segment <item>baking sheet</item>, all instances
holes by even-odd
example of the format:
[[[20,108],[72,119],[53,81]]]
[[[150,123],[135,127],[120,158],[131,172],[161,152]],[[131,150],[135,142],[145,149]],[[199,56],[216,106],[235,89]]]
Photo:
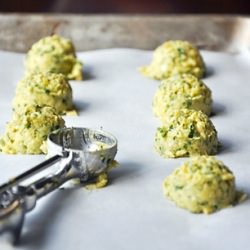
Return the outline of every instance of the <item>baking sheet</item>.
[[[110,49],[80,53],[78,55],[85,65],[86,80],[82,82],[71,82],[74,93],[74,100],[80,112],[80,117],[65,117],[67,126],[76,126],[102,128],[114,134],[119,140],[117,159],[121,165],[110,173],[110,185],[103,189],[90,191],[83,188],[58,190],[38,201],[36,208],[27,215],[18,249],[45,250],[66,249],[73,250],[84,249],[93,250],[132,249],[156,250],[176,249],[187,250],[216,249],[248,249],[250,228],[250,201],[248,200],[237,206],[225,209],[211,215],[201,215],[193,214],[177,207],[163,196],[161,184],[164,178],[186,159],[162,159],[153,149],[154,134],[159,122],[153,115],[151,109],[152,98],[158,85],[156,81],[144,78],[137,72],[137,68],[150,62],[153,52],[128,49]],[[250,194],[250,124],[250,52],[246,51],[236,55],[201,51],[210,73],[203,81],[212,89],[214,102],[214,115],[212,119],[223,147],[218,157],[235,172],[237,188]],[[7,52],[0,52],[0,133],[3,133],[5,124],[11,117],[11,104],[17,81],[23,77],[23,63],[24,55]],[[0,181],[3,182],[43,160],[44,156],[0,155]],[[13,249],[0,238],[0,249]]]

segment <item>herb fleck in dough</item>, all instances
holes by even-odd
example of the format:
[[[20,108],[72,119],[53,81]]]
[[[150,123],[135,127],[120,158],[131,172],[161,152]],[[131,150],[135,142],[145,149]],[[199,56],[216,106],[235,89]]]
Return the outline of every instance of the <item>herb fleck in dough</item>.
[[[163,187],[164,194],[178,206],[186,209],[194,213],[203,213],[208,214],[220,209],[233,205],[236,201],[235,178],[232,172],[220,161],[211,156],[197,156],[199,157],[194,157],[187,161],[164,180]]]
[[[199,78],[203,78],[205,71],[205,65],[203,60],[197,48],[188,42],[179,40],[173,41],[172,40],[164,43],[155,50],[153,55],[153,59],[150,65],[146,66],[140,68],[140,72],[144,75],[151,78],[158,80],[165,79],[172,75],[179,74],[188,73],[193,75]]]

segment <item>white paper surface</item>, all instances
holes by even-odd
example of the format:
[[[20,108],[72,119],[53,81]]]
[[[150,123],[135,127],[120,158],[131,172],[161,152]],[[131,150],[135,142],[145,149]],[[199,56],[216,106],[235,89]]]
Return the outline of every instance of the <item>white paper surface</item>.
[[[157,81],[146,79],[138,73],[137,68],[151,61],[152,52],[127,49],[112,49],[107,50],[79,53],[79,58],[85,63],[86,80],[82,82],[72,82],[75,103],[81,112],[79,117],[65,117],[67,126],[78,126],[104,129],[114,134],[119,140],[117,159],[121,166],[110,173],[110,185],[104,189],[89,191],[83,188],[68,190],[58,190],[38,201],[36,208],[27,214],[18,250],[56,250],[60,249],[79,250],[85,249],[92,250],[166,250],[241,249],[250,249],[250,200],[234,207],[225,209],[211,215],[196,215],[177,207],[163,196],[161,184],[164,178],[168,175],[186,159],[162,159],[153,149],[154,134],[159,122],[153,115],[151,108],[152,98],[158,85]],[[237,187],[250,195],[250,125],[250,53],[246,50],[240,54],[234,55],[210,52],[202,52],[210,73],[203,81],[212,89],[215,114],[212,118],[223,147],[218,156],[235,174]],[[14,96],[15,85],[23,76],[23,63],[24,55],[0,51],[0,132],[3,133],[5,124],[11,117],[11,102]],[[1,183],[42,161],[44,156],[0,155],[0,179]],[[1,245],[0,250],[12,249],[11,246]]]

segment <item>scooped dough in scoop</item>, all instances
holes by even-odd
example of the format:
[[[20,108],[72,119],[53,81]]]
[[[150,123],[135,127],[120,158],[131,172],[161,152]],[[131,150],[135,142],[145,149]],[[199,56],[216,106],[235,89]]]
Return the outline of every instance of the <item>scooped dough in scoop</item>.
[[[167,114],[166,121],[163,126],[157,129],[155,137],[155,148],[158,153],[162,156],[168,158],[172,158],[189,156],[198,155],[212,155],[217,153],[219,142],[218,144],[217,132],[213,124],[209,118],[202,112],[189,109],[182,109],[180,110],[172,110]]]
[[[189,74],[184,74],[182,75],[175,75],[170,77],[162,82],[158,88],[153,99],[153,111],[156,116],[162,121],[164,121],[166,117],[166,113],[171,109],[180,109],[185,108],[203,111],[205,114],[210,115],[212,108],[212,99],[210,90],[202,81],[198,79],[194,76]]]
[[[197,156],[199,157],[194,157],[187,161],[164,180],[163,187],[164,194],[178,206],[186,209],[194,213],[204,213],[208,214],[220,209],[233,205],[235,203],[237,195],[235,189],[235,178],[233,174],[222,162],[211,156]]]
[[[173,41],[171,40],[164,43],[155,50],[153,55],[153,59],[150,65],[146,66],[140,68],[140,72],[144,75],[151,78],[158,80],[165,79],[172,75],[186,73],[194,75],[198,78],[203,78],[205,71],[205,65],[203,60],[197,48],[188,42],[179,40]]]
[[[33,44],[30,50],[28,51],[25,62],[26,70],[28,73],[39,72],[48,73],[46,72],[61,73],[68,79],[71,80],[82,80],[83,78],[82,68],[83,66],[82,64],[76,57],[74,46],[70,40],[56,35],[43,38],[37,42]]]
[[[16,93],[13,103],[13,107],[14,111],[18,110],[23,109],[23,106],[31,105],[46,106],[50,106],[54,108],[59,114],[63,114],[68,111],[73,109],[72,96],[72,90],[70,85],[66,79],[63,74],[49,73],[35,73],[27,76],[17,84]]]
[[[39,154],[47,152],[47,138],[50,133],[55,130],[64,127],[65,123],[61,116],[57,114],[56,110],[54,108],[47,106],[42,107],[38,106],[26,106],[23,110],[19,110],[16,112],[14,112],[12,120],[8,124],[7,122],[6,130],[3,136],[0,140],[0,149],[3,153],[12,154]]]

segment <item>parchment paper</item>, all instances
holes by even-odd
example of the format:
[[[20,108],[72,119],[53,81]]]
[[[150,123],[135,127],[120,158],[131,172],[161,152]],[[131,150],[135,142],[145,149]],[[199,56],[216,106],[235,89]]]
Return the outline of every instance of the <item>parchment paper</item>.
[[[58,190],[38,201],[36,208],[27,214],[18,250],[57,250],[61,249],[78,250],[140,250],[186,250],[221,249],[236,250],[250,249],[250,200],[231,208],[224,209],[211,215],[197,215],[176,207],[162,195],[162,180],[185,160],[184,158],[168,160],[161,158],[153,149],[154,134],[159,122],[153,115],[151,108],[152,98],[159,83],[145,78],[138,73],[137,68],[151,61],[152,52],[128,49],[112,49],[79,53],[79,58],[84,62],[85,80],[81,82],[71,82],[74,93],[74,101],[80,112],[79,117],[65,117],[67,126],[78,126],[104,129],[114,134],[119,140],[117,159],[121,165],[110,173],[110,185],[104,189],[89,191],[83,188]],[[250,79],[250,54],[248,50],[236,55],[203,51],[202,54],[209,69],[208,76],[203,80],[212,90],[214,102],[214,114],[211,118],[217,129],[222,148],[218,156],[234,173],[236,177],[237,188],[250,194]],[[16,84],[24,75],[23,63],[24,55],[5,52],[0,52],[0,132],[3,133],[6,122],[11,119],[11,102],[13,98]],[[0,181],[3,182],[42,161],[44,156],[0,155]],[[1,250],[13,248],[2,241],[0,245]]]

